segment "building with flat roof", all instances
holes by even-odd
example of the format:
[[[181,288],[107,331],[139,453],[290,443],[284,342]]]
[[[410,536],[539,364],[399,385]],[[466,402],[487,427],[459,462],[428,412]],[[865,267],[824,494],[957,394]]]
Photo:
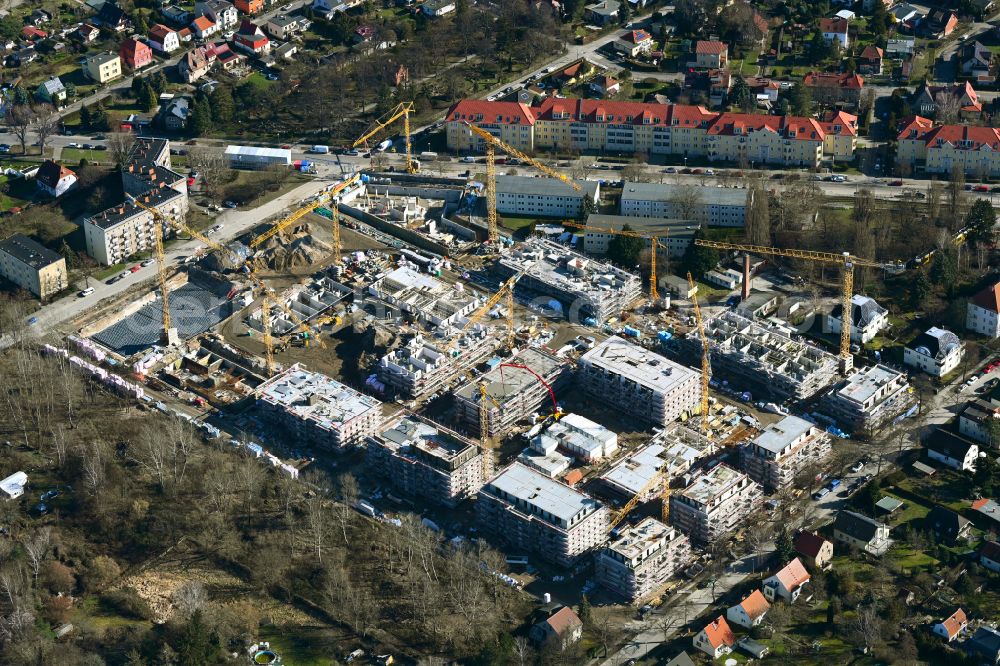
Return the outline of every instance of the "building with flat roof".
[[[488,372],[469,382],[454,392],[455,409],[460,421],[474,432],[480,432],[480,385],[485,384],[489,402],[488,415],[489,432],[491,436],[502,436],[518,421],[538,411],[551,409],[551,400],[548,388],[530,371],[515,367],[505,367],[505,363],[527,366],[548,384],[557,395],[570,374],[568,365],[565,361],[537,347],[528,347]]]
[[[15,234],[0,242],[0,276],[44,300],[66,288],[69,284],[65,258],[23,234]]]
[[[699,372],[673,362],[658,354],[613,335],[581,356],[578,363],[578,378],[582,389],[600,401],[644,421],[663,426],[692,411],[698,402],[700,395]]]
[[[476,324],[453,341],[451,347],[457,355],[458,362],[447,355],[442,341],[427,338],[419,334],[411,338],[401,346],[389,352],[381,358],[375,369],[376,378],[385,385],[390,393],[407,398],[422,398],[440,390],[464,374],[465,368],[483,361],[496,350],[498,339],[489,328]]]
[[[482,450],[471,441],[443,427],[413,415],[407,415],[400,418],[379,434],[369,436],[367,440],[367,464],[404,493],[450,507],[454,507],[477,493],[485,481]]]
[[[753,189],[695,187],[687,184],[660,184],[637,182],[625,183],[620,201],[620,214],[626,217],[684,219],[712,226],[743,227],[745,222],[746,207],[754,193]]]
[[[806,399],[814,395],[837,379],[839,365],[837,357],[808,343],[794,339],[777,327],[766,322],[753,321],[727,310],[720,315],[705,322],[705,331],[709,340],[713,371],[719,376],[723,376],[733,383],[774,398],[778,401]],[[693,330],[686,338],[691,354],[700,356],[702,348],[698,332]]]
[[[653,437],[647,445],[616,461],[612,467],[598,477],[610,491],[627,499],[643,493],[642,501],[648,501],[661,493],[664,485],[687,473],[696,461],[711,454],[715,449],[710,440],[699,433],[680,424],[673,424]],[[649,485],[658,476],[661,482]]]
[[[595,559],[595,576],[598,582],[612,593],[634,603],[652,596],[678,571],[683,568],[690,557],[690,546],[688,538],[671,526],[666,525],[649,516],[636,525],[627,528],[615,539],[598,552]]]
[[[494,266],[499,277],[504,280],[522,271],[527,271],[515,285],[515,292],[520,299],[552,309],[560,309],[563,315],[575,321],[591,318],[600,321],[617,314],[631,303],[641,297],[642,285],[638,276],[610,265],[596,261],[557,243],[541,238],[529,238],[520,246],[502,257]]]
[[[814,466],[819,469],[831,453],[831,443],[828,435],[810,422],[795,416],[787,416],[780,421],[767,426],[761,434],[740,448],[741,466],[753,480],[772,491],[784,489],[792,485],[796,477]]]
[[[230,145],[224,151],[232,169],[264,170],[274,166],[291,166],[291,150],[288,149]]]
[[[670,258],[681,258],[693,240],[695,232],[700,228],[700,222],[693,220],[672,219],[656,217],[633,217],[622,215],[611,215],[592,213],[587,217],[586,226],[620,230],[626,225],[638,233],[656,235],[661,246],[665,247]],[[614,234],[587,230],[583,232],[584,250],[589,254],[606,254]]]
[[[593,205],[598,205],[600,198],[600,185],[597,181],[581,180],[573,181],[582,189],[578,190],[555,178],[520,176],[497,176],[496,181],[496,204],[497,212],[502,215],[560,217],[580,217],[584,212],[585,202],[589,200]]]
[[[481,306],[484,300],[475,294],[458,288],[462,284],[450,286],[432,276],[408,266],[403,266],[390,271],[370,284],[368,288],[368,294],[398,311],[400,315],[429,327],[459,327],[465,323],[467,316]]]
[[[904,373],[880,364],[860,369],[834,386],[821,400],[821,409],[827,414],[836,419],[841,428],[851,433],[872,433],[891,423],[893,419],[907,411],[916,404],[916,396]]]
[[[714,542],[736,528],[759,505],[763,492],[761,486],[744,474],[724,464],[719,464],[698,477],[684,490],[674,492],[670,498],[670,522],[687,535],[693,543],[704,545]]]
[[[519,463],[515,462],[486,483],[479,492],[476,504],[477,517],[481,528],[516,548],[537,553],[542,559],[569,567],[581,555],[605,542],[609,521],[609,510],[600,502],[566,485],[551,479]]]
[[[153,248],[156,233],[161,233],[165,238],[173,232],[170,227],[162,229],[152,213],[140,207],[131,201],[127,201],[84,219],[83,224],[88,254],[103,265],[112,265],[124,262],[133,255]],[[170,188],[158,188],[145,193],[138,198],[145,206],[156,209],[165,218],[183,222],[188,210],[187,195]]]
[[[593,462],[613,455],[618,449],[618,434],[578,414],[566,414],[553,423],[535,438],[537,444],[535,448],[547,452],[551,450],[560,449],[575,457],[588,462]]]
[[[367,436],[374,435],[381,421],[381,402],[322,374],[309,371],[295,364],[257,387],[257,407],[285,430],[286,436],[296,442],[333,448],[342,448],[363,442]]]

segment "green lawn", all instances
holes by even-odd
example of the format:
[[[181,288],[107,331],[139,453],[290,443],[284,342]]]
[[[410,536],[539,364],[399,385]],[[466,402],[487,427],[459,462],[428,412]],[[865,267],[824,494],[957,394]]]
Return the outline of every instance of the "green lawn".
[[[93,164],[102,163],[110,164],[109,151],[87,150],[80,148],[62,148],[60,161],[65,164],[71,166],[79,163],[82,158]]]
[[[891,559],[904,571],[912,571],[916,569],[925,569],[929,570],[939,564],[939,561],[922,551],[918,551],[907,545],[903,544],[898,544],[890,550],[886,557]]]
[[[502,226],[512,231],[516,231],[523,228],[528,227],[539,221],[537,217],[533,216],[523,217],[508,215],[503,215],[500,220]]]
[[[259,638],[269,642],[271,647],[282,659],[283,663],[296,666],[330,666],[340,663],[335,656],[339,653],[348,653],[350,647],[335,630],[323,627],[308,627],[297,626],[284,628],[275,626],[262,628]]]

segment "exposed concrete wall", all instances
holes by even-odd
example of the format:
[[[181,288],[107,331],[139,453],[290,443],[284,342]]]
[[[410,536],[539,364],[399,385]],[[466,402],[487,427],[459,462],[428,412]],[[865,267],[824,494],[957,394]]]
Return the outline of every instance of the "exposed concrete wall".
[[[377,229],[382,232],[400,239],[405,242],[438,255],[445,256],[449,255],[449,248],[442,244],[435,242],[416,232],[391,223],[371,214],[343,203],[337,207],[340,212],[355,218]]]

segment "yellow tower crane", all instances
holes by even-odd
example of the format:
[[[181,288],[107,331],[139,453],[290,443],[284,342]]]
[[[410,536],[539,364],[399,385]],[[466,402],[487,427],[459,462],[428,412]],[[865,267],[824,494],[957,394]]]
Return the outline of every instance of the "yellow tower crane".
[[[705,435],[711,441],[712,437],[709,427],[709,384],[711,375],[710,348],[705,331],[701,310],[697,297],[695,284],[692,274],[688,271],[687,276],[689,288],[692,292],[691,300],[694,308],[698,332],[702,343],[701,374],[701,400],[702,428]]]
[[[446,352],[450,349],[457,340],[468,330],[477,323],[495,306],[502,300],[506,299],[508,313],[506,317],[508,340],[513,340],[514,334],[513,299],[513,290],[515,285],[532,266],[529,265],[505,281],[495,293],[482,305],[470,314],[465,324],[455,333],[450,336],[442,345]]]
[[[480,444],[482,449],[482,455],[483,475],[485,480],[491,478],[494,466],[493,453],[495,447],[494,442],[490,434],[489,411],[489,404],[490,402],[500,409],[501,407],[497,401],[488,393],[486,382],[479,383],[480,400],[479,411],[480,433]]]
[[[669,499],[672,493],[670,486],[669,474],[665,463],[646,483],[641,490],[634,495],[619,511],[612,516],[607,528],[609,532],[615,529],[640,502],[647,493],[658,484],[662,482],[663,486],[660,494],[661,502],[661,521],[665,524],[669,524]]]
[[[410,115],[414,109],[414,105],[410,102],[403,102],[399,104],[382,119],[376,120],[374,127],[356,140],[351,147],[356,148],[374,136],[399,119],[403,118],[405,145],[406,171],[412,174],[418,172],[418,163],[412,157],[410,122]]]
[[[842,325],[840,345],[841,373],[847,374],[853,366],[853,359],[850,349],[850,336],[852,325],[852,302],[854,278],[854,268],[858,266],[896,270],[898,266],[892,263],[881,262],[857,257],[846,252],[838,254],[834,253],[751,245],[696,239],[694,244],[719,250],[751,253],[761,255],[777,256],[842,266],[841,296],[842,312]]]
[[[499,239],[498,222],[496,207],[496,172],[495,149],[498,148],[507,154],[518,159],[551,177],[555,178],[570,186],[577,191],[581,191],[581,186],[574,180],[563,174],[532,158],[478,126],[466,121],[465,125],[475,134],[486,142],[486,195],[488,239],[490,243],[497,243]]]
[[[661,236],[652,234],[644,234],[636,231],[586,225],[571,221],[564,221],[563,226],[579,229],[586,232],[599,233],[637,238],[650,241],[650,272],[649,295],[650,300],[655,303],[659,300],[657,280],[657,252],[659,248],[666,248],[659,240]]]
[[[176,342],[176,330],[172,328],[172,320],[169,302],[169,292],[167,282],[167,268],[163,240],[169,225],[168,221],[156,208],[149,206],[137,197],[126,194],[127,199],[137,207],[148,212],[153,216],[156,227],[153,234],[154,238],[153,249],[157,264],[158,278],[158,283],[161,294],[162,320],[162,341],[166,346]]]

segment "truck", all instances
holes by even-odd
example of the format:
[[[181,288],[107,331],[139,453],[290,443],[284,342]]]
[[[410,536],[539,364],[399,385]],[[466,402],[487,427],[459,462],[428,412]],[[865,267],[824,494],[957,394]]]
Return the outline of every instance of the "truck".
[[[437,160],[439,156],[436,152],[428,151],[424,151],[419,154],[419,159],[427,161]]]
[[[309,153],[318,154],[328,154],[330,151],[329,147],[325,145],[313,145],[308,151]]]

